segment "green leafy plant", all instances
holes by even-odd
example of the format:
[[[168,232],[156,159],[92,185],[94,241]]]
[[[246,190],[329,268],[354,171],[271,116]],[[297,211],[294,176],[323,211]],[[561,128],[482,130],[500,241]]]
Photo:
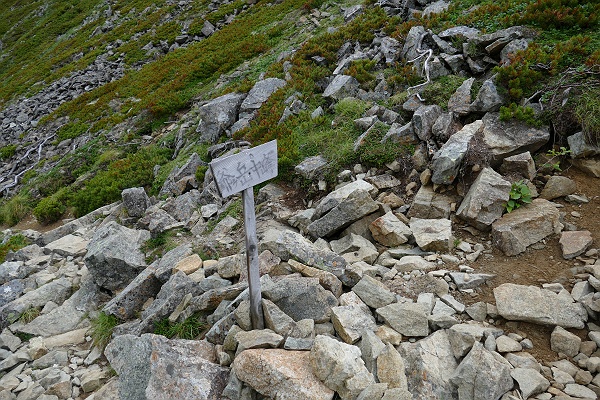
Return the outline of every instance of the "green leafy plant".
[[[530,189],[522,180],[517,182],[512,183],[509,199],[505,207],[507,212],[512,212],[513,210],[518,208],[522,205],[531,203],[532,199]]]
[[[97,317],[91,320],[91,335],[94,345],[99,347],[103,349],[107,345],[111,338],[114,329],[119,323],[117,317],[100,312]]]
[[[572,151],[561,146],[558,150],[554,149],[547,150],[546,157],[550,158],[543,164],[541,168],[547,168],[552,169],[556,171],[562,171],[560,167],[560,158],[572,153]]]
[[[197,338],[205,331],[208,326],[201,314],[197,313],[191,316],[182,322],[176,323],[171,322],[166,318],[155,323],[154,333],[169,338],[176,338],[192,340]]]
[[[531,126],[538,127],[542,127],[542,121],[535,116],[534,110],[530,107],[526,107],[518,105],[516,103],[512,103],[508,106],[502,106],[500,109],[500,120],[504,121],[508,121],[514,119],[522,121]]]

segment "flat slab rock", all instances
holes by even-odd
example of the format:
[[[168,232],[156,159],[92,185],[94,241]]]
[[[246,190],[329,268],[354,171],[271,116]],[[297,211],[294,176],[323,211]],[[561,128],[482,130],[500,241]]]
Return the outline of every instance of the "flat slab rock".
[[[566,328],[571,328],[582,329],[585,325],[588,315],[584,307],[580,304],[573,301],[572,298],[558,294],[548,290],[533,286],[526,286],[507,283],[499,286],[493,290],[499,315],[508,320],[517,321],[523,321],[545,325],[556,325]]]
[[[568,259],[572,259],[582,254],[592,245],[593,241],[592,237],[591,232],[587,231],[566,231],[561,233],[561,237],[559,241],[563,254],[563,258]]]
[[[559,211],[553,204],[546,200],[542,199],[534,199],[531,204],[528,204],[506,214],[492,224],[492,240],[495,246],[499,248],[507,255],[516,255],[525,251],[529,245],[536,243],[551,235],[560,233],[563,227],[559,220]]]

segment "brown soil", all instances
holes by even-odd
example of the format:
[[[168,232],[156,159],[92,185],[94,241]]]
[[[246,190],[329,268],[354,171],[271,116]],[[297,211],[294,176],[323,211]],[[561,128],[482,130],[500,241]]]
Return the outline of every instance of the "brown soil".
[[[558,282],[570,290],[576,278],[574,275],[582,272],[584,263],[579,260],[567,260],[563,259],[559,243],[559,237],[555,236],[547,239],[543,248],[537,250],[530,248],[524,253],[517,256],[507,257],[501,251],[494,249],[491,256],[483,254],[476,262],[468,264],[479,273],[485,273],[496,274],[495,278],[480,288],[477,295],[473,297],[462,295],[461,300],[468,304],[480,301],[488,302],[494,304],[493,288],[504,283],[510,283],[539,286],[544,283]],[[552,201],[565,206],[559,210],[565,213],[564,221],[572,224],[581,230],[589,230],[592,234],[594,241],[593,247],[600,247],[600,179],[592,177],[574,168],[570,168],[560,174],[574,180],[577,184],[579,194],[584,194],[591,201],[587,204],[579,205],[570,204],[562,199],[557,199]],[[533,324],[509,322],[508,325],[501,321],[499,326],[509,332],[523,334],[532,340],[534,344],[534,349],[530,351],[539,361],[551,361],[557,359],[557,353],[550,350],[550,335],[552,328]],[[461,239],[476,243],[486,243],[491,239],[489,234],[475,237],[465,231],[458,230],[457,234]],[[586,340],[586,331],[570,330]],[[576,218],[570,214],[575,211],[582,216]]]

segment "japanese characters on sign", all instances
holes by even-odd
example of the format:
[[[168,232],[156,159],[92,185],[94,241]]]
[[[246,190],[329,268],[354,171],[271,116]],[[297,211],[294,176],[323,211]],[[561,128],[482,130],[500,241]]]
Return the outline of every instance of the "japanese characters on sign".
[[[250,149],[244,150],[237,154],[219,158],[210,162],[210,167],[222,198],[239,192],[277,176],[277,142],[275,140]]]

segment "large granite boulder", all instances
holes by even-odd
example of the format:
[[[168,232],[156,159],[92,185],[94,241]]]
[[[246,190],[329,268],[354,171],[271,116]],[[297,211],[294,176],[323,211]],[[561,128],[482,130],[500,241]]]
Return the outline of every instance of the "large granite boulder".
[[[523,321],[546,325],[556,325],[566,328],[573,328],[582,329],[587,321],[588,315],[583,305],[574,301],[570,296],[564,296],[548,290],[533,286],[526,286],[507,283],[499,286],[494,289],[494,294],[499,315],[508,320]]]
[[[336,75],[331,82],[327,87],[323,93],[323,97],[330,98],[336,100],[340,100],[347,97],[354,97],[358,91],[359,87],[359,83],[354,77],[347,75]]]
[[[446,252],[450,250],[452,246],[452,237],[451,221],[448,219],[427,219],[411,218],[409,225],[418,246],[425,251],[435,251]]]
[[[222,134],[233,125],[237,118],[240,106],[245,97],[245,94],[234,93],[230,93],[214,99],[199,108],[198,112],[200,119],[196,132],[201,133],[201,141],[211,143],[215,143]]]
[[[229,369],[216,364],[216,359],[214,346],[205,341],[177,340],[170,340],[163,336],[151,334],[145,334],[140,337],[129,335],[116,336],[106,348],[105,354],[111,365],[119,375],[119,394],[121,399],[145,399],[168,400],[174,399],[219,400],[229,378]]]
[[[123,288],[133,280],[146,266],[145,257],[140,248],[150,237],[150,232],[143,230],[137,230],[126,228],[113,221],[97,230],[88,246],[88,251],[84,260],[96,284],[108,290],[115,290]]]
[[[237,377],[258,392],[270,398],[285,399],[328,400],[333,398],[334,392],[326,386],[316,377],[311,368],[310,361],[310,353],[303,351],[289,351],[281,349],[252,349],[243,351],[236,357],[233,366],[233,371]]]
[[[457,211],[457,216],[465,220],[475,227],[480,230],[486,231],[490,230],[493,222],[502,216],[506,203],[509,199],[511,188],[511,183],[505,180],[491,168],[484,168],[471,186]]]
[[[151,206],[150,200],[145,191],[144,187],[138,187],[134,188],[129,188],[122,191],[121,196],[122,194],[123,205],[126,211],[128,216],[133,217],[142,217],[145,213],[146,209]]]
[[[559,212],[557,208],[545,199],[534,199],[531,204],[525,205],[511,212],[506,214],[492,224],[492,240],[495,246],[502,250],[507,255],[516,255],[525,251],[529,245],[536,243],[545,238],[551,235],[560,233],[563,227],[559,220]]]

